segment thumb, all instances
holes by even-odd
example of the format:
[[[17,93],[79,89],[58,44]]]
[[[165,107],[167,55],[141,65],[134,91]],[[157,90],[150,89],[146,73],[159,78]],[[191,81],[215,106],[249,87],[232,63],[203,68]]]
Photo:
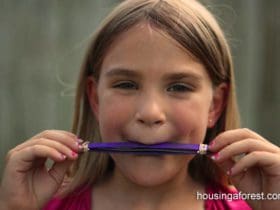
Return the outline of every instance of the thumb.
[[[235,161],[234,160],[230,158],[220,161],[219,156],[219,154],[214,154],[216,155],[212,155],[211,158],[222,170],[223,172],[228,174],[229,176],[230,170],[233,166],[235,163]]]
[[[65,175],[67,171],[71,165],[73,161],[67,160],[63,162],[58,162],[54,163],[52,167],[49,169],[48,173],[53,184],[57,186],[56,188],[57,190],[63,181]]]
[[[236,163],[243,157],[243,153],[242,155],[238,155],[227,159],[220,162],[221,161],[215,161],[215,157],[213,158],[217,165],[221,166],[220,167],[229,177],[234,186],[238,188],[239,190],[240,180],[241,182],[244,178],[245,173],[240,173],[233,176],[232,177],[231,170]]]
[[[48,200],[52,198],[54,194],[58,191],[64,179],[66,173],[68,169],[71,165],[73,161],[69,160],[66,160],[62,162],[57,162],[53,164],[51,168],[47,171],[47,175],[45,178],[45,180],[42,176],[41,182],[43,179],[44,181],[44,183],[42,183],[40,188],[41,189],[37,188],[37,198],[39,203],[41,204],[45,204]]]

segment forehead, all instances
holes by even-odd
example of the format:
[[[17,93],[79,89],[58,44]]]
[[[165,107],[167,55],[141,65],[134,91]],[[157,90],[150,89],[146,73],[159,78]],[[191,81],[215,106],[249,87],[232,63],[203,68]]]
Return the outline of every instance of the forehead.
[[[121,68],[144,69],[149,69],[150,73],[156,70],[162,72],[170,71],[172,69],[178,69],[185,68],[192,69],[201,74],[205,74],[204,66],[181,46],[173,39],[158,29],[153,27],[146,23],[142,23],[137,25],[136,25],[131,28],[117,37],[112,44],[105,55],[101,69],[101,73],[107,71],[113,67]]]
[[[112,54],[112,51],[121,50],[130,50],[134,52],[138,51],[139,52],[146,50],[151,50],[155,48],[163,50],[163,49],[167,49],[160,52],[168,52],[168,54],[175,53],[180,51],[181,54],[185,54],[185,56],[190,56],[194,60],[196,60],[194,56],[193,56],[184,48],[176,41],[164,31],[154,26],[147,22],[140,22],[127,30],[116,37],[111,45],[108,50],[106,54]],[[173,51],[167,51],[171,49]]]

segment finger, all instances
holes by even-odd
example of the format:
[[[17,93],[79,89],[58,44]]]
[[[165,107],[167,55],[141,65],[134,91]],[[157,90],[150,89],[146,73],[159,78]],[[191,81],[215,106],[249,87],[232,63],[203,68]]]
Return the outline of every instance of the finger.
[[[280,155],[276,153],[273,153],[261,151],[256,151],[246,155],[242,158],[231,168],[230,172],[232,176],[234,176],[245,171],[249,168],[251,167],[258,166],[260,167],[270,175],[275,176],[280,176],[280,160],[279,162]]]
[[[219,151],[219,158],[217,158],[216,162],[221,162],[225,160],[241,154],[248,153],[255,151],[265,151],[275,153],[279,152],[279,147],[267,142],[261,141],[258,139],[244,139],[244,140],[236,142],[233,143],[225,147]]]
[[[43,140],[47,139],[59,142],[71,148],[72,150],[77,151],[79,150],[79,144],[76,138],[70,137],[69,136],[59,132],[50,132],[50,133],[39,136],[38,134],[37,138],[32,137],[30,140],[26,141],[23,143],[14,148],[13,150],[18,151],[25,147],[33,145],[38,144],[38,140],[41,141],[45,141]]]
[[[11,154],[10,160],[14,160],[13,161],[9,161],[14,164],[14,168],[17,168],[18,173],[19,172],[24,172],[30,169],[33,165],[35,161],[36,160],[44,158],[45,159],[49,158],[55,162],[60,162],[65,160],[66,156],[55,149],[54,148],[43,145],[35,145],[33,146],[27,147],[23,149],[19,152],[14,152],[14,154]]]
[[[47,137],[51,135],[62,134],[69,137],[70,138],[74,138],[74,139],[78,137],[74,134],[70,132],[63,130],[46,130],[34,136],[34,138]]]
[[[74,134],[66,131],[60,130],[46,130],[42,132],[31,138],[31,139],[46,138],[51,139],[62,142],[63,143],[67,145],[68,144],[75,144],[78,140],[77,136]]]
[[[224,132],[220,134],[214,139],[213,138],[212,142],[209,147],[210,151],[215,152],[228,145],[234,142],[243,140],[244,139],[252,138],[253,139],[258,139],[265,142],[269,142],[263,138],[263,137],[252,131],[246,128],[241,128],[243,129],[239,129],[229,130]]]
[[[31,141],[25,143],[21,145],[21,147],[16,148],[15,151],[18,152],[24,148],[36,145],[43,145],[48,146],[54,148],[60,152],[61,153],[65,155],[69,158],[71,159],[76,157],[76,153],[78,152],[78,142],[76,145],[72,145],[72,146],[70,149],[69,147],[65,145],[60,142],[55,141],[50,139],[41,138],[39,139],[35,139]]]

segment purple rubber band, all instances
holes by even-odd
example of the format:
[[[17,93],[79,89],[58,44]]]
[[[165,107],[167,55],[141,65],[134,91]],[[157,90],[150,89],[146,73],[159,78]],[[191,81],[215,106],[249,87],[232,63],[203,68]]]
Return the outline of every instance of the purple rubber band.
[[[149,145],[133,142],[104,142],[100,143],[92,142],[88,142],[84,144],[85,148],[85,151],[108,152],[130,153],[141,154],[206,154],[208,150],[208,146],[204,144],[190,144],[168,143],[162,143]]]

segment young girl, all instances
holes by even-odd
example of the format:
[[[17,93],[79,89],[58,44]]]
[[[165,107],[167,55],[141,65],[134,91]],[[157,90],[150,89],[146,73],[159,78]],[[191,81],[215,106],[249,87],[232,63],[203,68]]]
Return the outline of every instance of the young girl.
[[[160,210],[205,209],[277,209],[280,201],[260,199],[237,200],[215,199],[202,200],[197,198],[198,193],[235,195],[239,192],[257,194],[279,193],[280,185],[280,149],[253,131],[238,128],[238,113],[236,103],[233,69],[230,52],[222,31],[211,14],[197,1],[169,0],[128,0],[120,4],[105,21],[99,29],[90,45],[80,76],[77,92],[73,133],[55,130],[44,131],[9,151],[0,191],[0,203],[2,209],[29,209],[91,210],[156,209]],[[145,144],[152,144],[165,142],[201,144],[210,144],[210,150],[213,155],[146,155],[94,153],[80,153],[81,139],[88,141],[119,142],[132,141]],[[50,169],[46,169],[45,162],[48,158],[56,162]]]

